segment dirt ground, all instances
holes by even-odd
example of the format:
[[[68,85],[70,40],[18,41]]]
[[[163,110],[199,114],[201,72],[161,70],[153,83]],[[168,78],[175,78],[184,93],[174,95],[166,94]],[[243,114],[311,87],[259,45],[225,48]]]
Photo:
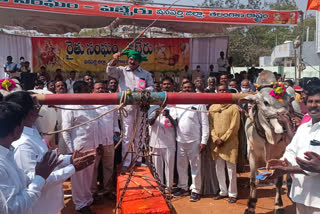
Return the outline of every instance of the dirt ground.
[[[233,214],[244,213],[247,205],[247,200],[249,193],[249,173],[244,173],[240,175],[238,173],[238,190],[239,194],[237,204],[229,204],[227,199],[216,201],[212,199],[212,196],[206,196],[202,197],[200,201],[196,202],[190,202],[188,196],[181,198],[176,199],[172,199],[172,203],[175,209],[178,214],[218,214],[222,213],[229,214]],[[266,184],[260,184],[257,191],[258,201],[256,211],[257,214],[272,214],[274,210],[274,206],[275,186]],[[108,214],[113,212],[115,206],[115,202],[104,198],[104,203],[101,205],[93,205],[92,208],[95,214]],[[295,206],[286,195],[287,191],[286,187],[283,185],[283,192],[282,197],[286,214],[295,214]],[[65,200],[66,207],[62,210],[61,214],[78,214],[74,209],[73,201],[70,198]],[[70,187],[70,182],[65,182],[64,186],[65,194],[71,194]]]

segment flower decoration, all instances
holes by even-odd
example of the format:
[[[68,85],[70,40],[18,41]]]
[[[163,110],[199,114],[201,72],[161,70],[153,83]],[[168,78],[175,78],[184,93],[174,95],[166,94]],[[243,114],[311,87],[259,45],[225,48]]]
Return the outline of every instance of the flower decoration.
[[[269,93],[271,96],[277,98],[279,102],[283,102],[283,99],[282,99],[286,92],[286,89],[283,83],[281,82],[277,83],[271,83],[272,86],[273,84],[273,90]]]
[[[172,125],[169,118],[166,118],[164,122],[164,128],[167,129],[172,126]]]
[[[7,78],[5,79],[0,79],[0,89],[1,89],[5,90],[9,92],[16,87],[16,83],[11,79]]]
[[[139,90],[140,89],[144,89],[146,86],[146,84],[145,80],[141,79],[140,79],[138,83]]]

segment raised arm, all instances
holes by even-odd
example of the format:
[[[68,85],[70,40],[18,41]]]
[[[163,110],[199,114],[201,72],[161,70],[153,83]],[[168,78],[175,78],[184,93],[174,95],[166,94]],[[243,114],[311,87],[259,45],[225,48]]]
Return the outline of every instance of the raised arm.
[[[120,76],[121,69],[117,67],[116,66],[121,56],[120,52],[119,52],[115,54],[114,53],[113,58],[109,63],[107,67],[106,71],[108,75],[109,76],[110,76],[118,80],[119,80]]]

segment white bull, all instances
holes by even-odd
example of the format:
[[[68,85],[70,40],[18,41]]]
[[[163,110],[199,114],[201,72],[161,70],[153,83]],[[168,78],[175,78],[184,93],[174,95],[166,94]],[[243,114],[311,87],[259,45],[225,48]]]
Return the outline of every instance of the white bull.
[[[290,105],[290,97],[286,92],[283,97],[280,103],[277,99],[269,94],[272,89],[271,87],[263,87],[257,94],[248,96],[245,99],[254,104],[253,105],[249,112],[250,119],[246,121],[245,129],[247,137],[248,152],[248,156],[250,167],[250,195],[247,208],[245,212],[247,214],[254,214],[257,200],[256,195],[256,180],[257,170],[261,167],[265,167],[268,160],[281,158],[284,152],[286,147],[290,142],[290,140],[287,136],[283,128],[279,123],[276,117],[277,113],[289,113]],[[283,205],[281,197],[281,189],[283,180],[283,176],[275,180],[276,188],[275,209],[275,213],[279,213],[283,211],[282,207]],[[263,71],[258,78],[257,83],[262,83],[261,85],[267,86],[267,83],[276,82],[271,71]]]

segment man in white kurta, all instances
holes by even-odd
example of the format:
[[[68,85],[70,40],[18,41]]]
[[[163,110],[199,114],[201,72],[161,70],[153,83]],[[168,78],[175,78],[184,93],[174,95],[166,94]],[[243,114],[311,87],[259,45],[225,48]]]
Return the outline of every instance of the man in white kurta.
[[[300,174],[293,174],[293,178],[292,185],[290,193],[290,198],[297,204],[297,208],[302,210],[308,207],[316,208],[317,212],[315,213],[320,213],[320,173],[311,173],[307,172],[308,175]],[[313,124],[311,120],[307,123],[303,124],[299,127],[297,132],[290,144],[287,146],[285,154],[283,155],[283,159],[287,159],[292,166],[298,166],[296,161],[296,157],[303,159],[305,158],[304,152],[312,151],[310,147],[310,140],[316,140],[320,141],[320,122]]]
[[[91,190],[91,186],[93,177],[94,169],[94,165],[90,165],[90,166],[83,170],[75,173],[71,178],[72,190],[72,196],[75,207],[77,211],[86,210],[91,210],[89,208],[93,201]],[[98,136],[98,124],[97,120],[87,124],[71,130],[63,132],[62,135],[67,146],[69,151],[73,152],[78,149],[82,147],[86,150],[92,149],[96,150],[99,141]],[[84,110],[88,108],[92,108],[95,106],[89,105],[70,105],[69,108],[74,109],[84,109],[82,110],[71,111],[69,110],[62,110],[62,129],[66,129],[83,123],[93,119],[98,116],[97,112],[94,110]],[[73,85],[74,93],[89,93],[89,88],[87,84],[83,81],[78,81]]]
[[[176,112],[174,108],[167,106],[164,108],[162,113],[158,108],[161,106],[152,106],[149,110],[148,114],[150,127],[150,142],[149,144],[152,148],[154,152],[153,161],[157,172],[160,178],[162,184],[164,184],[166,180],[166,185],[168,189],[172,189],[173,184],[174,170],[175,157],[176,147],[176,120]],[[173,92],[173,82],[172,78],[167,77],[162,80],[162,91],[169,92]],[[165,180],[163,173],[165,170]]]
[[[64,161],[53,171],[46,181],[45,187],[43,188],[40,199],[37,202],[32,208],[32,214],[40,214],[44,213],[51,214],[56,214],[60,212],[64,206],[63,193],[62,183],[70,177],[75,173],[75,169],[71,162],[71,155],[67,155],[65,156],[60,156],[60,159]],[[36,164],[48,151],[48,146],[42,139],[38,131],[35,127],[27,127],[25,126],[22,134],[19,140],[16,141],[11,145],[15,148],[14,153],[14,157],[17,164],[26,174],[30,174],[34,173]]]
[[[120,135],[120,131],[118,121],[118,114],[117,110],[116,110],[102,117],[98,120],[99,136],[98,146],[101,150],[101,154],[97,154],[96,156],[94,173],[92,185],[92,193],[95,194],[98,190],[97,185],[98,167],[101,159],[102,160],[103,180],[104,188],[102,192],[106,193],[114,191],[110,182],[113,174],[114,164],[114,146],[113,135]],[[105,90],[103,82],[94,83],[93,93],[105,93]],[[111,110],[117,106],[108,105],[97,109],[96,110],[99,115],[101,115]]]
[[[290,193],[290,197],[296,204],[296,210],[297,214],[320,214],[320,173],[307,171],[300,168],[297,162],[302,163],[300,162],[306,159],[304,162],[308,163],[307,152],[311,151],[320,154],[320,85],[308,90],[307,104],[308,112],[312,120],[300,126],[291,142],[286,148],[286,150],[281,160],[272,160],[268,161],[268,167],[275,170],[274,171],[270,178],[282,175],[286,173],[293,173],[293,179]]]
[[[188,194],[188,169],[189,163],[191,168],[192,181],[192,185],[190,186],[191,192],[190,201],[196,201],[200,200],[201,182],[201,152],[206,146],[209,135],[208,113],[198,112],[196,111],[206,111],[206,105],[194,104],[196,105],[177,105],[177,107],[181,107],[186,109],[176,109],[177,113],[177,123],[178,121],[177,130],[177,166],[179,178],[178,186],[181,190],[175,193],[174,192],[174,197],[179,197]],[[182,85],[182,92],[193,92],[194,90],[192,83],[188,82]]]
[[[113,56],[113,60],[109,63],[106,71],[108,75],[118,80],[119,84],[119,91],[127,91],[128,89],[132,91],[138,91],[145,90],[154,91],[154,85],[152,77],[150,73],[140,67],[140,63],[147,60],[137,52],[132,51],[128,54],[128,65],[124,67],[120,66],[116,68],[116,65],[121,56],[119,52]],[[134,124],[136,113],[140,107],[131,105],[125,107],[128,113],[128,117],[122,117],[123,125],[123,130],[122,153],[122,159],[125,155],[127,153],[134,130]],[[139,115],[139,119],[136,124],[137,124],[137,133],[134,138],[135,146],[135,151],[137,151],[138,147],[139,136],[138,132],[140,129],[140,124],[141,112]],[[127,169],[131,162],[131,154],[128,154],[126,158],[123,163],[123,171],[127,170]],[[141,163],[141,157],[137,161]]]
[[[176,132],[175,127],[169,118],[169,115],[164,115],[165,111],[169,111],[166,113],[172,115],[171,119],[174,119],[176,115],[175,109],[166,106],[163,113],[159,113],[151,114],[152,118],[150,119],[155,121],[150,127],[150,142],[149,144],[152,148],[154,152],[153,161],[157,172],[160,178],[162,184],[164,184],[164,176],[163,172],[165,171],[165,176],[166,184],[167,188],[171,189],[173,185],[174,168],[176,145]],[[151,106],[150,111],[155,110]],[[169,113],[171,109],[171,114]]]
[[[10,214],[32,214],[32,210],[30,209],[37,201],[40,197],[42,189],[45,183],[45,181],[42,177],[38,175],[31,179],[18,167],[14,159],[14,148],[12,147],[8,149],[0,145],[0,190],[3,194],[6,199],[8,210]]]
[[[31,175],[27,176],[17,165],[14,159],[14,149],[11,145],[13,141],[19,139],[23,129],[22,121],[24,116],[21,106],[12,103],[2,102],[0,104],[0,111],[2,112],[0,116],[0,189],[1,195],[5,202],[1,206],[5,205],[5,209],[11,214],[32,214],[32,210],[30,209],[37,201],[40,198],[41,192],[45,183],[46,176],[50,175],[50,169],[46,174],[39,173],[39,170]],[[8,125],[7,121],[9,121],[14,120],[15,122]],[[44,165],[42,167],[48,167]]]
[[[23,122],[24,128],[20,138],[11,144],[15,148],[14,153],[14,158],[17,164],[26,174],[31,175],[35,174],[37,162],[40,162],[48,151],[48,146],[42,139],[37,129],[33,126],[38,117],[39,106],[35,105],[36,104],[32,99],[31,95],[27,92],[23,93],[11,94],[5,98],[6,100],[17,103],[24,106],[23,111],[26,116]],[[43,214],[41,213],[55,214],[59,213],[64,206],[62,183],[75,172],[75,168],[71,163],[72,159],[71,155],[61,156],[58,157],[62,162],[51,174],[46,181],[45,187],[42,189],[41,196],[35,205],[31,209],[32,214]]]
[[[220,54],[220,58],[217,59],[218,69],[219,72],[221,73],[226,72],[228,67],[229,67],[228,61],[225,57],[224,55],[225,55],[223,51],[221,51]]]

